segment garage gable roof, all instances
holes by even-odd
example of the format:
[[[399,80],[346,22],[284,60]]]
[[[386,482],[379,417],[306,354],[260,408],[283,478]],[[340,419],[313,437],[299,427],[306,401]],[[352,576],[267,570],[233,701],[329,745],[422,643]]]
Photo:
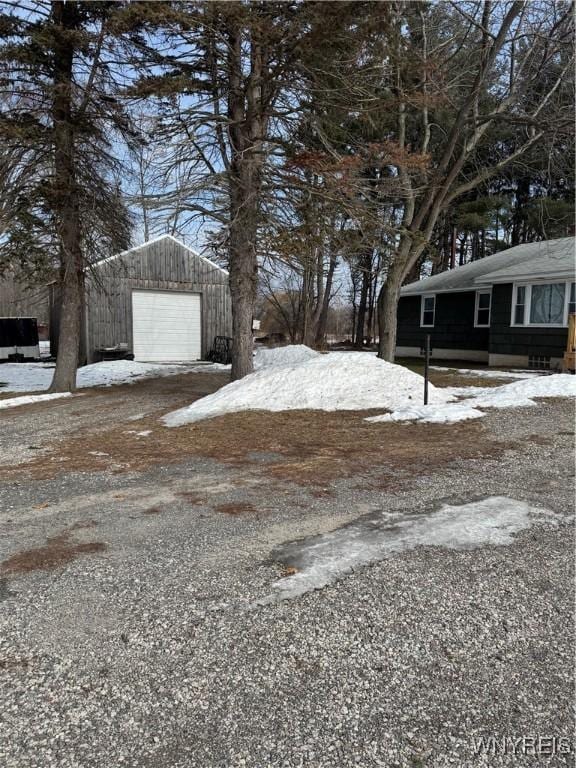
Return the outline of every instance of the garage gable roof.
[[[533,279],[540,280],[561,277],[568,279],[575,274],[575,237],[568,237],[559,239],[523,244],[425,279],[420,280],[403,287],[401,291],[402,296],[417,295],[428,293],[474,290],[478,287],[499,283]]]
[[[98,267],[113,260],[124,257],[143,249],[153,244],[166,240],[172,241],[195,257],[210,265],[213,268],[227,275],[229,274],[228,271],[209,259],[205,257],[175,237],[169,234],[165,234],[149,240],[143,243],[126,250],[122,252],[100,260],[91,265],[94,268]]]

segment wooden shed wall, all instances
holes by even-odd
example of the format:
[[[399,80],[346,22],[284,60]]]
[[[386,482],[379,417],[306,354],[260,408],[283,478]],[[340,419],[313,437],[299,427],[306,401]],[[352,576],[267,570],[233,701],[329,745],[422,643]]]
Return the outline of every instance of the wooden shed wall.
[[[49,291],[47,285],[28,285],[24,282],[20,281],[14,275],[10,274],[0,280],[0,317],[36,317],[39,323],[48,324],[50,312],[49,303]]]
[[[87,287],[86,318],[86,327],[88,362],[94,360],[94,349],[125,343],[132,349],[132,303],[131,296],[133,290],[153,290],[189,292],[201,294],[202,312],[202,357],[206,358],[216,335],[231,335],[231,309],[227,274],[191,252],[174,240],[167,238],[143,246],[93,268]]]

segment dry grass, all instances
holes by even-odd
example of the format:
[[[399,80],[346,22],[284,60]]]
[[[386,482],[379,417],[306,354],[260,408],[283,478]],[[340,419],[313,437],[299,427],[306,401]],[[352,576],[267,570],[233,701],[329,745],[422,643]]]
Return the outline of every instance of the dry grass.
[[[103,542],[91,542],[81,543],[70,541],[71,533],[78,528],[93,527],[93,523],[89,522],[85,524],[76,524],[69,529],[56,536],[48,538],[44,546],[24,550],[9,557],[0,564],[0,570],[6,573],[27,573],[39,570],[48,570],[67,565],[81,555],[102,552],[108,547]]]
[[[89,391],[72,406],[69,400],[55,401],[59,413],[68,414],[68,409],[79,410],[74,433],[56,442],[48,442],[48,449],[25,463],[0,467],[0,479],[49,478],[61,473],[106,471],[119,474],[202,457],[243,467],[250,476],[263,476],[269,481],[289,481],[312,486],[319,497],[330,494],[329,483],[340,477],[357,476],[360,484],[389,491],[398,485],[399,470],[418,473],[444,465],[455,459],[497,455],[511,446],[495,439],[479,421],[452,425],[368,424],[363,418],[378,412],[348,411],[344,412],[294,411],[275,413],[252,411],[233,414],[173,429],[162,426],[159,419],[162,414],[215,390],[227,380],[222,375],[198,374],[169,377],[116,387],[103,394],[101,389]],[[457,385],[496,386],[500,380],[458,376],[445,371],[431,371],[431,381],[437,385]],[[143,397],[143,409],[149,414],[136,422],[124,419],[111,416],[123,398]],[[189,492],[180,494],[192,505],[203,504],[207,501],[201,494]],[[152,430],[148,437],[138,437],[134,431]],[[255,454],[270,455],[269,461],[253,459]],[[148,411],[153,403],[155,407],[153,414]]]
[[[0,474],[3,478],[26,477],[47,478],[62,472],[107,470],[115,472],[139,471],[152,466],[185,461],[198,456],[249,468],[250,473],[303,484],[327,487],[331,481],[340,477],[356,475],[374,482],[374,470],[380,468],[379,484],[384,488],[392,487],[397,469],[422,472],[442,466],[455,459],[498,455],[511,445],[496,441],[480,422],[466,422],[451,425],[417,424],[369,424],[363,418],[375,412],[341,411],[337,412],[295,411],[275,413],[247,411],[171,429],[160,426],[156,416],[139,421],[139,430],[152,429],[154,434],[144,439],[135,439],[125,425],[112,427],[106,431],[72,437],[56,445],[52,452],[40,455],[23,465],[3,468]],[[267,462],[256,462],[249,457],[254,452],[275,454],[283,457]],[[184,497],[192,504],[202,503],[204,497],[195,493],[184,493]],[[107,453],[100,457],[90,452]]]
[[[430,382],[437,387],[461,387],[465,386],[486,387],[497,387],[511,382],[511,379],[505,377],[500,379],[478,375],[471,375],[459,374],[447,371],[430,371]]]

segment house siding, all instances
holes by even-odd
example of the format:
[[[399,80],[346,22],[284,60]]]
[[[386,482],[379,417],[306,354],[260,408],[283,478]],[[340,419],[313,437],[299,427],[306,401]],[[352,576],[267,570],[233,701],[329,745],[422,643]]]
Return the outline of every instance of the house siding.
[[[517,327],[511,326],[513,283],[495,284],[492,290],[492,306],[489,349],[490,355],[505,355],[542,356],[554,358],[562,358],[567,345],[567,328],[547,328]]]
[[[420,327],[421,295],[401,297],[398,306],[398,320],[397,343],[398,347],[423,347],[427,333],[431,336],[432,351],[443,349],[482,351],[488,351],[489,329],[474,327],[475,301],[475,291],[465,291],[452,293],[436,294],[435,324],[433,328]]]

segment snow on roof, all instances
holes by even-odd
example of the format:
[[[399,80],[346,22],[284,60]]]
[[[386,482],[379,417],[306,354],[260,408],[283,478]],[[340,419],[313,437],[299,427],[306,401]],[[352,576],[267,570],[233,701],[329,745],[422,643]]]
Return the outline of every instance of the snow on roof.
[[[174,242],[212,267],[228,275],[228,271],[209,259],[205,257],[175,237],[169,234],[164,234],[133,247],[122,252],[100,260],[91,265],[93,267],[98,267],[105,263],[127,255],[161,241],[168,239]]]
[[[420,280],[403,287],[401,291],[402,296],[417,295],[428,293],[473,290],[478,287],[497,283],[528,279],[546,279],[560,277],[571,278],[575,273],[575,237],[568,237],[559,239],[523,244],[425,279]]]

